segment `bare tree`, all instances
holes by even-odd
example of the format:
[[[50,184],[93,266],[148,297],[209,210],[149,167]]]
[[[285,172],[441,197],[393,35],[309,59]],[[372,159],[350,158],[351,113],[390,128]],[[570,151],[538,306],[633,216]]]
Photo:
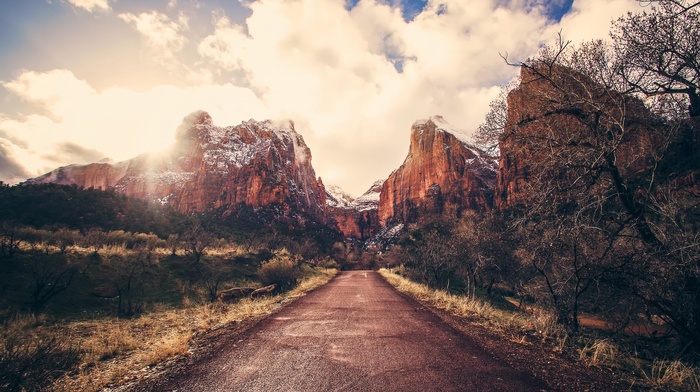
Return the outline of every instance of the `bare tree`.
[[[197,265],[199,266],[198,270],[201,275],[203,284],[207,292],[210,301],[214,302],[217,300],[219,292],[223,283],[227,280],[231,278],[232,266],[232,262],[233,261],[219,258],[212,258],[211,260],[207,260]]]
[[[679,123],[658,116],[646,107],[624,72],[628,60],[600,42],[587,43],[576,48],[561,40],[557,46],[545,49],[537,58],[518,64],[522,69],[522,83],[508,98],[509,119],[501,141],[501,155],[521,163],[524,181],[519,184],[519,197],[511,200],[525,206],[516,223],[527,240],[523,260],[530,265],[538,278],[533,281],[540,296],[546,297],[562,322],[576,330],[578,313],[581,305],[610,302],[619,290],[613,284],[623,287],[627,296],[640,298],[671,325],[691,347],[700,344],[696,321],[700,316],[700,277],[697,270],[698,226],[694,224],[700,199],[692,175],[687,180],[682,171],[667,172],[665,168],[675,168],[676,147],[681,136]],[[697,164],[689,163],[690,173],[698,172]]]
[[[455,222],[450,219],[435,216],[430,218],[423,225],[423,227],[410,233],[408,237],[402,243],[405,254],[405,265],[411,269],[418,279],[431,286],[442,288],[450,288],[450,279],[454,277],[459,265],[464,259],[462,252],[464,248],[460,247],[454,236]]]
[[[143,310],[144,302],[144,279],[150,266],[146,263],[145,254],[141,254],[137,252],[135,255],[123,256],[125,255],[108,255],[104,257],[103,264],[109,269],[109,280],[115,289],[118,295],[118,301],[117,314],[121,317],[129,317],[139,313]]]
[[[214,242],[214,237],[198,223],[193,225],[184,232],[183,237],[186,252],[192,255],[196,264],[200,261],[207,247],[208,247]]]
[[[489,110],[486,115],[484,121],[478,128],[474,136],[474,140],[476,144],[484,149],[487,153],[492,154],[498,151],[499,140],[504,130],[506,123],[508,106],[507,105],[507,97],[510,91],[517,87],[519,80],[515,80],[501,87],[499,94],[489,105]]]
[[[649,12],[630,13],[614,22],[611,34],[617,54],[624,64],[621,74],[632,88],[648,96],[670,95],[684,97],[688,117],[700,117],[700,60],[698,48],[700,47],[700,11],[696,6],[700,3],[690,4],[684,1],[670,1],[666,0],[651,6]]]
[[[14,222],[10,221],[3,221],[0,227],[0,254],[4,255],[8,257],[13,257],[22,242],[20,238],[20,228],[18,224]]]
[[[69,288],[73,280],[75,273],[75,268],[68,263],[68,259],[62,256],[58,258],[46,256],[35,256],[30,263],[30,268],[32,276],[32,281],[31,296],[29,304],[33,312],[38,312],[55,296]]]
[[[674,15],[682,13],[694,8],[700,6],[700,1],[676,0],[636,0],[641,4],[646,6],[651,5],[655,3],[667,4],[676,9],[675,10]]]

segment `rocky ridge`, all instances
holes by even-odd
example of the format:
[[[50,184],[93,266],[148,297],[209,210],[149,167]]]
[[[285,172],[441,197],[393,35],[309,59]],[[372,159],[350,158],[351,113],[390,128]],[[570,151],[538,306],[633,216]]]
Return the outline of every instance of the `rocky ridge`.
[[[403,164],[389,176],[383,185],[380,195],[378,210],[380,224],[384,227],[391,224],[415,222],[424,214],[443,212],[447,208],[455,208],[457,213],[466,209],[484,211],[492,208],[498,164],[496,159],[470,143],[467,135],[451,126],[440,116],[433,116],[426,120],[416,121],[412,126],[409,152]]]
[[[416,222],[422,214],[443,212],[446,208],[455,208],[457,213],[465,209],[486,210],[492,207],[497,167],[496,159],[470,144],[468,136],[452,127],[439,116],[415,122],[412,127],[409,154],[401,167],[393,172],[386,181],[376,181],[365,194],[356,199],[334,186],[325,187],[311,165],[311,152],[295,129],[293,123],[249,120],[235,126],[221,127],[214,125],[208,113],[199,111],[187,116],[178,130],[177,141],[170,151],[160,154],[145,154],[124,162],[65,166],[29,181],[39,183],[75,184],[85,188],[113,189],[128,195],[168,204],[185,213],[196,213],[219,210],[225,215],[242,205],[254,207],[276,206],[285,216],[300,211],[318,222],[333,226],[348,238],[366,240],[408,223]]]
[[[284,213],[303,212],[320,221],[325,221],[325,190],[320,178],[316,178],[311,162],[311,154],[302,137],[294,129],[293,122],[277,123],[270,121],[244,121],[239,126],[215,127],[209,113],[199,111],[186,117],[179,129],[175,146],[168,152],[161,154],[145,154],[133,159],[113,164],[107,163],[63,167],[29,181],[36,183],[51,182],[103,189],[112,188],[129,195],[169,204],[183,212],[202,212],[221,209],[224,215],[241,203],[256,207],[280,205]]]
[[[329,187],[327,191],[327,209],[329,217],[334,222],[339,230],[348,238],[360,239],[362,240],[370,238],[379,230],[378,211],[379,194],[381,190],[384,180],[379,180],[372,185],[369,190],[359,197],[355,199],[343,192],[337,187]]]

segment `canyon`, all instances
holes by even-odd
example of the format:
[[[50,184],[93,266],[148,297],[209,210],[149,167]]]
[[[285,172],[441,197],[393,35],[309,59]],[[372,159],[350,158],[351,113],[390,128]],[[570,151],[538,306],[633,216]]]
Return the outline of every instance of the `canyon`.
[[[258,208],[274,207],[279,215],[302,216],[335,228],[347,238],[367,240],[389,226],[417,222],[423,214],[441,213],[450,208],[458,213],[466,209],[482,211],[492,208],[498,161],[470,143],[466,134],[453,128],[439,115],[415,122],[411,128],[409,152],[403,164],[384,181],[376,181],[365,194],[355,199],[337,187],[324,185],[313,169],[311,152],[292,122],[281,122],[249,120],[235,126],[217,127],[208,113],[199,110],[186,117],[179,128],[175,145],[168,151],[158,154],[146,154],[121,162],[99,162],[86,165],[66,165],[27,182],[34,183],[74,184],[83,188],[113,189],[124,194],[169,205],[184,213],[200,213],[214,211],[226,216],[242,205]]]

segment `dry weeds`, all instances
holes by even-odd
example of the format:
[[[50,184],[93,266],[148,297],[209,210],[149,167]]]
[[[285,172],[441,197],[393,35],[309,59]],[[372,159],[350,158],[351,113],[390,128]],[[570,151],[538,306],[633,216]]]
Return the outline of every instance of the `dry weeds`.
[[[79,347],[79,365],[76,370],[66,373],[49,388],[56,391],[96,391],[107,385],[119,383],[135,371],[179,355],[188,355],[189,345],[195,335],[233,323],[268,314],[283,304],[303,295],[307,292],[326,283],[336,274],[338,270],[326,270],[301,281],[296,288],[284,294],[252,299],[246,298],[236,303],[227,304],[216,303],[194,304],[190,301],[190,307],[175,309],[161,309],[133,319],[105,319],[75,322],[59,325],[45,325],[44,321],[31,316],[19,318],[6,327],[5,331],[15,331],[19,334],[27,334],[27,330],[44,338],[55,336],[70,337],[70,346]]]
[[[615,365],[618,360],[618,355],[619,349],[614,343],[607,339],[601,339],[585,345],[582,349],[579,350],[579,360],[585,363],[589,366]]]
[[[557,325],[553,317],[545,313],[531,314],[510,312],[497,308],[477,297],[456,295],[443,290],[434,290],[425,285],[417,283],[398,275],[387,269],[380,269],[379,272],[386,280],[400,291],[407,293],[421,301],[426,302],[440,309],[445,310],[458,317],[469,317],[476,323],[501,332],[507,329],[514,329],[538,334],[544,340],[554,339],[558,342],[567,339],[567,335],[563,329]],[[526,339],[522,339],[523,344]]]
[[[678,360],[670,361],[655,360],[649,372],[642,372],[648,384],[655,389],[663,390],[686,391],[700,391],[700,374],[697,369]]]

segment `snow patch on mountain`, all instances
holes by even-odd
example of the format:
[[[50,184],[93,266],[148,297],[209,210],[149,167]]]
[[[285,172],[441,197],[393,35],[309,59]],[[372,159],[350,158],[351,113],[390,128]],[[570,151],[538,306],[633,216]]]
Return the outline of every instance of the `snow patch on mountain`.
[[[379,201],[380,194],[382,186],[385,180],[377,180],[364,194],[357,198],[354,198],[337,186],[332,185],[326,186],[326,204],[328,207],[348,209],[359,211],[364,211],[377,208]]]
[[[334,185],[326,185],[326,204],[328,207],[339,208],[347,208],[354,202],[354,198],[339,187]]]
[[[438,115],[433,115],[427,119],[419,120],[414,122],[413,126],[422,128],[426,126],[429,121],[436,125],[436,128],[440,131],[450,134],[456,137],[459,141],[468,146],[470,150],[474,151],[473,146],[471,140],[471,136],[467,132],[454,127],[445,120],[442,116]]]
[[[355,200],[351,208],[361,211],[378,208],[382,186],[385,180],[378,180],[373,183],[369,190]]]
[[[232,168],[240,169],[253,161],[258,154],[267,153],[274,145],[270,138],[261,137],[260,132],[271,132],[285,146],[293,146],[296,164],[304,164],[309,158],[309,153],[302,136],[295,131],[292,121],[274,121],[267,120],[259,122],[252,119],[247,121],[243,121],[239,127],[234,126],[218,127],[209,122],[195,125],[200,136],[200,146],[203,152],[204,161],[210,170],[220,173],[227,173]],[[240,132],[242,127],[247,132]]]

